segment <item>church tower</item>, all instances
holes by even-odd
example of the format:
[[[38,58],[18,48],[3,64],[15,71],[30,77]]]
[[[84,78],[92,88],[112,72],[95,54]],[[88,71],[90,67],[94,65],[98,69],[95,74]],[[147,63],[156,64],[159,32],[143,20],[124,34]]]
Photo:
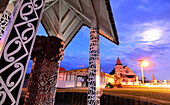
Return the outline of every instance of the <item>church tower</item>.
[[[117,74],[120,78],[121,76],[122,82],[127,82],[125,83],[130,82],[134,82],[139,80],[136,78],[140,78],[126,65],[127,66],[123,66],[118,56],[117,61],[117,63],[116,61],[115,68],[108,74],[112,75]]]
[[[123,65],[122,65],[120,60],[118,56],[117,61],[115,67],[115,74],[119,74],[117,75],[121,77],[123,74]]]

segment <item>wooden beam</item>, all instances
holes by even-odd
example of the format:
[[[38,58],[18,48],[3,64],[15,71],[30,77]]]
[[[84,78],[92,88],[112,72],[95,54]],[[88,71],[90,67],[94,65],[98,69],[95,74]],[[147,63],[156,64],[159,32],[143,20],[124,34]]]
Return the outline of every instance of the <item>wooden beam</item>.
[[[108,21],[109,25],[111,32],[112,36],[114,36],[114,34],[113,29],[111,24],[113,23],[109,22]],[[107,11],[106,14],[108,15],[106,15],[108,19],[109,19],[109,14],[107,8],[108,7],[105,7],[105,11]],[[116,41],[115,37],[113,37],[115,39],[112,39]],[[104,0],[103,2],[105,2]],[[106,6],[105,4],[104,6]],[[109,21],[111,20],[107,20]]]
[[[97,26],[97,16],[95,12],[94,7],[93,0],[89,0],[92,2],[89,2],[90,6],[91,6],[92,10],[93,19],[91,19],[91,27],[93,27]]]
[[[91,23],[91,20],[80,12],[80,11],[75,8],[67,2],[64,0],[64,2],[66,5],[67,6],[73,11],[75,12],[73,13],[76,13],[80,15],[84,18],[90,23]]]
[[[59,0],[59,34],[62,35],[61,30],[61,25],[62,13],[62,0]]]
[[[81,12],[83,13],[83,11],[80,0],[77,0],[78,5]]]
[[[49,5],[49,6],[44,9],[44,11],[45,11],[51,7],[60,0],[55,0],[54,2]]]
[[[65,0],[63,0],[63,3],[75,14],[79,19],[79,20],[83,21],[82,20],[74,11],[70,5],[69,6]],[[70,9],[70,7],[71,7],[71,8]]]

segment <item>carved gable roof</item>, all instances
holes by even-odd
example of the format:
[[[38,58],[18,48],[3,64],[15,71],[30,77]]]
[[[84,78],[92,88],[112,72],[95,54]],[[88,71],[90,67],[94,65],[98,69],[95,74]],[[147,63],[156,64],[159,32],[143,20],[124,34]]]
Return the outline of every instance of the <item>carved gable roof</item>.
[[[83,26],[91,27],[92,21],[95,17],[94,18],[93,8],[96,15],[96,19],[98,23],[99,29],[99,33],[106,38],[112,42],[118,45],[119,45],[119,42],[116,28],[112,12],[109,0],[51,0],[51,2],[46,3],[46,7],[44,10],[44,11],[41,22],[44,27],[46,31],[49,36],[57,36],[63,39],[65,43],[66,47],[68,45],[77,33],[81,28]]]

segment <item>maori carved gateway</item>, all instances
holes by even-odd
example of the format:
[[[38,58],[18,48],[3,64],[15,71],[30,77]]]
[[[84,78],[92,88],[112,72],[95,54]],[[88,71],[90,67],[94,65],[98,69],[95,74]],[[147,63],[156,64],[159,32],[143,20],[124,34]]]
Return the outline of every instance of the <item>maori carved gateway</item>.
[[[33,50],[31,57],[33,57],[30,59],[33,59],[35,64],[31,72],[30,79],[28,85],[28,89],[27,87],[28,92],[25,98],[25,105],[53,105],[54,103],[56,86],[58,73],[59,67],[59,61],[63,59],[64,47],[64,42],[60,39],[54,36],[49,36],[48,38],[43,36],[37,36]],[[36,57],[36,62],[35,60]]]
[[[118,45],[119,43],[116,29],[115,24],[113,17],[112,11],[111,9],[109,0],[60,0],[56,1],[52,3],[51,3],[49,7],[45,9],[43,16],[42,23],[42,24],[47,31],[47,32],[49,36],[56,35],[59,33],[61,34],[59,35],[63,35],[63,40],[67,46],[71,41],[74,37],[78,31],[83,25],[87,26],[91,28],[90,50],[89,67],[89,81],[88,94],[87,101],[88,105],[99,105],[100,103],[99,93],[100,88],[99,83],[100,85],[99,74],[98,72],[100,67],[99,54],[99,45],[99,41],[98,37],[99,33],[106,38],[112,42]]]
[[[17,105],[19,102],[20,95],[21,93],[27,67],[28,62],[30,55],[34,42],[39,23],[41,19],[43,10],[44,8],[45,0],[20,0],[16,5],[14,10],[12,14],[11,13],[11,18],[9,22],[1,40],[0,47],[1,50],[0,55],[0,104],[3,105]]]
[[[85,25],[91,28],[90,44],[90,48],[89,77],[88,102],[89,105],[100,105],[99,96],[99,90],[100,86],[98,74],[100,66],[99,57],[99,33],[114,43],[119,45],[119,43],[110,5],[109,0],[46,0],[48,2],[47,7],[44,12],[42,23],[47,32],[49,36],[58,35],[62,38],[66,45],[67,46],[82,26]],[[16,5],[14,11],[11,15],[11,19],[10,19],[6,29],[0,42],[0,100],[0,104],[17,105],[19,101],[20,96],[23,84],[29,58],[31,53],[39,23],[41,19],[45,4],[45,0],[21,0],[17,0],[19,1]],[[63,45],[61,40],[56,42],[50,38],[42,38],[40,42],[41,43],[49,43],[46,45],[41,47],[37,45],[34,50],[32,54],[32,59],[34,59],[35,66],[31,74],[31,78],[29,83],[28,92],[27,96],[25,100],[25,104],[29,104],[28,102],[31,98],[35,104],[53,104],[54,100],[55,92],[54,85],[56,82],[59,64],[59,60],[63,58]],[[91,27],[94,18],[99,21],[97,27]],[[30,88],[35,86],[38,86],[34,91]],[[51,48],[50,51],[47,51],[48,44]],[[57,41],[59,39],[53,38]],[[47,100],[48,98],[48,102],[43,100]],[[56,50],[60,52],[53,51]],[[39,43],[38,41],[35,43]],[[54,45],[53,47],[50,45]],[[41,41],[44,40],[44,42]]]

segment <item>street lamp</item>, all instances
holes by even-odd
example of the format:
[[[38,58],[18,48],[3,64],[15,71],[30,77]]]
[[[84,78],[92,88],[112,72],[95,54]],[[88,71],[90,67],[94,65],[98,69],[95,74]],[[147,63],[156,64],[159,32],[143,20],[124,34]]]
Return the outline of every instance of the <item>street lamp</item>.
[[[149,62],[145,60],[137,60],[141,63],[141,67],[142,77],[142,82],[144,86],[144,78],[143,71],[143,67],[148,67],[149,66]]]

